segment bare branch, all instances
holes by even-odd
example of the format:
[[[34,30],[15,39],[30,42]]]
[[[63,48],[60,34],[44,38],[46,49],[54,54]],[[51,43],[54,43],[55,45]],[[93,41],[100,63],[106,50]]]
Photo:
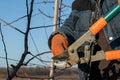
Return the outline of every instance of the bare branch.
[[[55,25],[49,25],[45,26],[41,26],[29,28],[31,29],[35,29],[42,28],[53,27]],[[56,25],[57,25],[57,24],[56,23]]]
[[[63,3],[62,2],[62,6],[66,7],[71,8],[71,6],[67,5]]]
[[[27,19],[28,23],[27,21],[27,26],[24,39],[24,53],[23,53],[19,62],[14,68],[10,75],[8,76],[7,80],[12,80],[15,76],[20,67],[22,66],[27,54],[28,54],[28,36],[30,28],[31,19],[33,8],[33,6],[34,0],[31,1],[30,10],[30,14],[29,11],[28,4],[28,0],[26,0],[27,13],[27,17],[28,21]]]
[[[26,15],[23,16],[7,24],[9,24],[10,25],[26,17],[28,16]],[[32,16],[32,17],[40,14],[41,13],[37,13]]]
[[[8,55],[6,48],[6,45],[4,39],[4,38],[1,27],[1,22],[0,24],[0,33],[1,35],[4,48],[5,55],[7,67],[7,72],[9,77],[9,68],[8,57],[7,59]]]
[[[41,2],[38,2],[34,4],[38,4],[45,3],[43,4],[50,3],[54,3],[54,1],[45,1]]]
[[[47,52],[43,52],[36,55],[34,55],[30,53],[33,57],[28,60],[24,65],[26,65],[32,60],[35,58],[37,58],[38,60],[37,56],[39,56],[47,53],[51,53],[51,51],[45,51]],[[41,62],[51,62],[49,61],[45,61],[41,59],[39,59]]]
[[[4,20],[0,18],[0,22],[1,21],[10,27],[14,29],[23,34],[25,33],[23,32],[17,28],[11,25]]]
[[[53,16],[49,16],[42,11],[43,10],[38,9],[39,12],[45,16],[49,18],[53,18]]]
[[[28,16],[26,15],[24,16],[23,16],[7,24],[9,24],[9,25],[14,23]]]

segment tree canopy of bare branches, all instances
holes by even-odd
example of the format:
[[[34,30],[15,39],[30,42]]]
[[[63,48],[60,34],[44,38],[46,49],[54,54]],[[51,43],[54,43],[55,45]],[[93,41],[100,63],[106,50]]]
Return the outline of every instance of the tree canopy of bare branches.
[[[4,58],[6,59],[7,71],[8,75],[7,80],[12,80],[16,75],[16,77],[20,77],[21,76],[17,75],[18,70],[22,67],[20,66],[27,66],[28,64],[29,63],[35,58],[44,64],[46,63],[44,62],[49,62],[50,64],[50,61],[44,60],[43,60],[39,57],[37,56],[45,55],[47,53],[51,53],[51,51],[45,51],[41,53],[39,51],[37,48],[36,44],[32,36],[31,32],[34,30],[36,30],[40,28],[46,28],[55,26],[51,23],[49,26],[49,24],[40,26],[34,26],[30,25],[32,24],[32,18],[38,15],[40,15],[50,19],[53,20],[54,16],[53,18],[53,15],[51,15],[47,13],[46,13],[39,8],[37,9],[38,11],[38,13],[33,14],[34,8],[35,10],[34,5],[42,4],[41,5],[53,4],[54,5],[54,0],[53,1],[45,0],[41,1],[43,2],[36,2],[33,0],[26,0],[26,15],[23,16],[8,23],[7,21],[1,18],[0,17],[0,22],[6,24],[3,26],[7,26],[6,25],[18,32],[22,35],[23,35],[24,39],[23,37],[24,40],[22,41],[24,42],[23,45],[24,45],[23,52],[22,52],[19,60],[15,60],[15,58],[14,61],[18,61],[17,64],[10,64],[11,66],[9,66],[9,61],[9,60],[13,60],[14,59],[8,58],[8,54],[10,53],[7,52],[7,48],[4,36],[5,36],[2,31],[2,27],[0,23],[0,32],[1,36],[4,49],[5,55],[5,57],[0,57],[0,58]],[[64,20],[66,16],[67,15],[67,16],[69,15],[64,12],[66,11],[64,10],[66,7],[70,9],[70,6],[63,3],[61,3],[62,8],[61,6],[60,8],[59,19],[59,23],[54,25],[58,25],[61,26],[64,21]],[[26,18],[26,24],[25,31],[24,31],[20,29],[15,26],[11,25],[21,20],[22,19]],[[29,49],[29,37],[31,37],[35,47],[36,47],[37,54],[35,56]],[[30,58],[25,62],[25,60],[28,55],[33,56]],[[12,69],[10,72],[9,69],[11,67],[12,67]],[[49,77],[48,77],[49,79],[51,78]],[[53,8],[54,11],[54,6]]]

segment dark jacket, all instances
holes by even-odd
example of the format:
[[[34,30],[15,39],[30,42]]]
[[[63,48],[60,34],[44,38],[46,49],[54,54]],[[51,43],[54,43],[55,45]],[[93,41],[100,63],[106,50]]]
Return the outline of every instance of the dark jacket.
[[[83,2],[86,2],[90,0],[83,1],[85,0],[75,0],[72,5],[72,11],[68,18],[65,21],[61,28],[54,32],[52,34],[50,38],[51,40],[52,35],[57,34],[55,33],[59,33],[63,34],[68,40],[70,44],[71,43],[73,42],[81,36],[87,31],[90,26],[91,25],[93,24],[91,20],[92,18],[92,11],[94,11],[94,9],[95,5],[93,4],[87,3],[87,7],[86,4]],[[109,44],[111,45],[112,49],[119,49],[120,43],[120,28],[119,30],[120,22],[119,24],[120,18],[120,13],[112,19],[107,25],[104,29],[105,35]],[[117,0],[101,0],[103,1],[100,9],[101,9],[102,14],[100,15],[104,15],[116,2],[117,4]],[[94,0],[92,0],[93,2],[94,3],[95,3]],[[81,6],[78,5],[83,5]],[[81,3],[83,4],[80,4]]]
[[[112,48],[113,49],[120,49],[120,22],[119,24],[120,18],[120,13],[112,19],[107,25],[108,26],[104,28],[105,34],[106,37],[108,41]],[[112,6],[116,3],[117,3],[117,0],[105,0],[104,4],[103,2],[102,11],[104,15],[111,7]]]
[[[86,32],[93,23],[92,11],[93,12],[94,12],[96,7],[95,4],[96,2],[93,0],[75,0],[72,5],[72,11],[68,18],[65,21],[63,25],[59,29],[52,33],[52,35],[50,37],[49,42],[53,35],[57,34],[55,33],[60,33],[64,35],[65,37],[69,42],[71,44]],[[117,79],[120,75],[120,66],[119,61],[115,60],[116,61],[104,61],[96,62],[92,63],[91,72],[91,80],[117,80]],[[108,42],[112,49],[120,49],[120,18],[120,13],[110,21],[104,29],[105,36]],[[105,14],[116,2],[117,4],[117,0],[101,0],[99,7],[101,13],[99,13],[101,16]],[[111,73],[108,72],[112,71],[111,72]],[[103,67],[100,66],[102,65]],[[85,3],[86,1],[86,5]],[[117,72],[116,70],[117,68]],[[90,1],[92,2],[89,2]],[[49,44],[50,46],[50,43]]]

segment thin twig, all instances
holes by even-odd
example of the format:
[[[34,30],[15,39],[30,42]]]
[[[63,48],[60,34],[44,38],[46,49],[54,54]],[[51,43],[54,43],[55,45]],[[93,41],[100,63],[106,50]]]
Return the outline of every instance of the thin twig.
[[[4,39],[4,38],[1,27],[1,22],[0,25],[0,33],[1,35],[4,48],[5,55],[7,67],[7,72],[9,77],[9,68],[8,57],[7,59],[8,55],[5,42]]]
[[[53,27],[55,25],[46,25],[48,26],[44,26],[32,27],[29,29],[33,29],[44,28]],[[59,24],[54,24],[57,25]]]
[[[27,17],[27,15],[25,15],[9,23],[8,24],[10,25],[18,21]],[[41,13],[37,13],[33,15],[31,16],[33,17],[40,14]],[[6,26],[6,25],[5,24],[5,26]]]
[[[42,11],[43,10],[38,9],[39,12],[45,16],[49,18],[53,18],[53,16],[49,16]]]
[[[34,56],[28,60],[25,64],[26,65],[32,60],[35,58],[38,58],[36,57],[42,55],[46,53],[51,53],[51,51],[45,51],[47,52],[40,53],[36,55],[34,55],[30,53],[30,54]],[[49,61],[45,61],[40,59],[40,61],[41,61],[44,62],[42,61],[47,62],[51,62]]]
[[[14,29],[23,34],[25,33],[23,32],[17,28],[11,25],[4,20],[0,18],[0,22],[1,21],[10,27]]]
[[[37,2],[33,4],[38,4],[45,3],[43,4],[50,3],[54,3],[54,1],[45,1],[41,2]]]

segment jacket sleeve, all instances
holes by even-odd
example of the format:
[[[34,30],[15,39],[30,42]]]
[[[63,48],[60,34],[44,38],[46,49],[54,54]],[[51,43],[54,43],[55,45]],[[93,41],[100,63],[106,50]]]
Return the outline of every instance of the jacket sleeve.
[[[62,26],[51,34],[48,41],[49,48],[51,45],[51,40],[54,35],[59,33],[60,34],[61,34],[68,40],[69,44],[73,43],[75,41],[74,38],[74,30],[73,32],[74,28],[74,24],[73,20],[74,16],[72,15],[74,15],[74,11],[72,12],[71,13],[68,18],[67,18]]]
[[[88,30],[90,23],[91,11],[91,7],[88,7],[92,4],[89,2],[88,4],[88,0],[85,1],[81,0],[75,0],[72,5],[72,11],[68,18],[67,18],[62,26],[54,32],[52,33],[48,41],[49,48],[51,44],[51,40],[54,35],[58,33],[62,34],[68,41],[70,45],[71,44],[79,37],[85,32]],[[87,17],[88,19],[85,18]],[[82,5],[83,4],[85,5]]]

